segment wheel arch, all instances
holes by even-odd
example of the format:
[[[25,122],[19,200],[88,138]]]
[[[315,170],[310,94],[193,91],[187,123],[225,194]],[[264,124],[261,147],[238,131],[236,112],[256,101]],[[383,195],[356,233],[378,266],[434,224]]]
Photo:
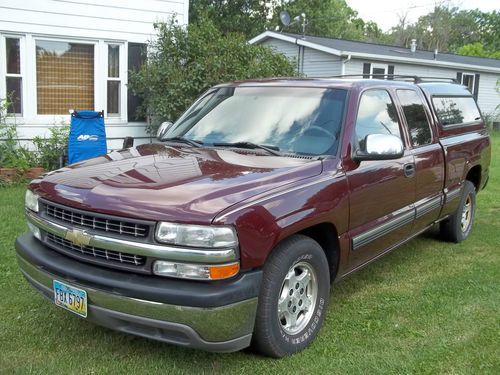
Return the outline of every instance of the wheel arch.
[[[465,180],[472,182],[475,187],[476,192],[478,192],[480,188],[481,182],[481,177],[482,169],[481,165],[476,165],[469,169],[469,170],[466,175]]]
[[[334,224],[329,222],[325,222],[313,225],[299,231],[292,233],[288,236],[280,240],[279,244],[292,236],[300,234],[308,237],[316,241],[322,248],[326,256],[330,272],[330,282],[334,281],[338,271],[340,262],[340,244],[337,230]]]

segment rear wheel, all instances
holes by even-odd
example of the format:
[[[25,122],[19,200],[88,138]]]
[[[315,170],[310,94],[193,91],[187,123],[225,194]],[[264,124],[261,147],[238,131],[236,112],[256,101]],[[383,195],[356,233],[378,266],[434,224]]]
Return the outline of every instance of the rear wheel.
[[[441,222],[440,227],[441,233],[444,239],[457,243],[466,239],[470,233],[474,222],[475,214],[476,195],[475,186],[469,181],[465,181],[461,201],[457,210],[454,214],[447,219]]]
[[[314,340],[323,322],[329,295],[330,283],[328,262],[323,250],[317,242],[308,237],[300,235],[295,235],[284,241],[275,248],[265,264],[254,333],[252,345],[254,349],[266,355],[277,357],[282,357],[302,350]]]

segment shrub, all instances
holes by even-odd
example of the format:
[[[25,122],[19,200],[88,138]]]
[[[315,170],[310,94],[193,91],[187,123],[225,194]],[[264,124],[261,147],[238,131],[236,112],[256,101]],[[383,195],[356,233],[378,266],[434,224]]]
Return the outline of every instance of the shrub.
[[[18,139],[17,132],[15,124],[9,124],[7,121],[7,109],[9,105],[8,99],[0,99],[0,167],[5,168],[15,168],[21,171],[23,171],[31,167],[35,162],[35,157],[28,149],[20,145]]]
[[[160,122],[167,120],[173,121],[203,92],[216,83],[244,79],[297,75],[294,65],[283,55],[262,46],[248,44],[242,34],[232,33],[222,34],[211,21],[202,18],[195,24],[191,24],[187,28],[179,25],[173,20],[167,23],[159,23],[155,25],[157,36],[149,45],[148,61],[138,72],[132,73],[129,78],[129,87],[133,92],[144,100],[140,111],[154,119],[152,126],[148,129],[151,134]]]
[[[69,126],[65,125],[66,126],[54,126],[49,128],[50,134],[49,138],[43,138],[38,136],[33,139],[33,142],[37,150],[37,159],[38,165],[42,167],[46,170],[53,170],[60,167],[60,161],[68,146],[69,130]]]

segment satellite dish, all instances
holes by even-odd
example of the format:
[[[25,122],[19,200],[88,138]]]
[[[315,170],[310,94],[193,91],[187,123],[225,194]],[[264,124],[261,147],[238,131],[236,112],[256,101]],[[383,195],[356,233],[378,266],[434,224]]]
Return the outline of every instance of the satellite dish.
[[[286,11],[281,11],[279,17],[281,22],[285,27],[290,25],[291,19],[289,13]]]

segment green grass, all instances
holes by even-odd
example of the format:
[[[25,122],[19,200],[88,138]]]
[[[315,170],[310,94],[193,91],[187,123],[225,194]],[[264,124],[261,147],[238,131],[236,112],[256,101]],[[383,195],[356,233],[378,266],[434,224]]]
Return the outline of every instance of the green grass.
[[[302,353],[280,360],[265,358],[246,351],[229,354],[214,354],[171,346],[115,332],[88,323],[50,304],[31,289],[18,272],[13,244],[16,236],[26,230],[23,214],[23,186],[0,188],[0,372],[53,374],[58,373],[98,374],[117,373],[194,373],[337,374],[500,374],[500,152],[500,134],[493,136],[494,155],[489,186],[479,194],[475,229],[467,241],[457,245],[438,241],[435,230],[422,235],[351,277],[333,286],[330,306],[323,329],[314,344]]]

